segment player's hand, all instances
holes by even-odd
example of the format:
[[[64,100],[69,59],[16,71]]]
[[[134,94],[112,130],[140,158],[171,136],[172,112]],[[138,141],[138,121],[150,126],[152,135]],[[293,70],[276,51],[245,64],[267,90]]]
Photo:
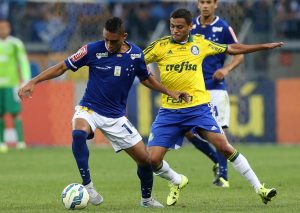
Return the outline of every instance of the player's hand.
[[[36,85],[32,82],[30,81],[27,83],[23,86],[22,85],[18,92],[18,95],[22,101],[25,98],[32,98],[32,94],[34,89],[34,85]]]
[[[275,42],[273,43],[267,43],[266,45],[268,49],[273,49],[274,48],[281,47],[285,44],[282,42]]]
[[[225,68],[221,68],[219,69],[213,74],[212,78],[215,80],[220,81],[224,79],[226,75],[227,76],[229,72],[229,70]]]
[[[189,94],[185,92],[173,91],[169,91],[169,96],[177,100],[180,100],[181,99],[188,103],[190,101],[189,96]]]

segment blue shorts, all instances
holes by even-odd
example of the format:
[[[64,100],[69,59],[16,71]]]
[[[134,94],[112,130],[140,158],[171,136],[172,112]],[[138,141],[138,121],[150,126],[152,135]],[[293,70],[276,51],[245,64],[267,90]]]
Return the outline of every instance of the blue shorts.
[[[219,133],[223,133],[222,129],[219,126],[214,116],[213,108],[211,104],[204,104],[189,108],[179,109],[169,109],[161,108],[158,113],[155,120],[152,125],[151,130],[149,137],[147,146],[158,146],[168,148],[176,148],[175,144],[176,145],[181,147],[184,136],[187,131],[194,131],[199,128],[212,132]]]

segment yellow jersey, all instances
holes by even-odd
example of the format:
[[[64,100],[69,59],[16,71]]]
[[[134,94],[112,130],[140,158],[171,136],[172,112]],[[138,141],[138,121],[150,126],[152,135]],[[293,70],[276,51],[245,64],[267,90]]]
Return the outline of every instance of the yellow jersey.
[[[210,102],[210,95],[206,90],[202,70],[202,63],[205,57],[207,56],[226,52],[228,46],[224,44],[218,44],[203,38],[203,36],[197,34],[193,36],[190,35],[188,41],[183,44],[173,41],[172,36],[165,36],[151,43],[144,51],[146,64],[157,62],[160,72],[161,83],[170,90],[186,92],[190,95],[190,102],[188,103],[182,100],[176,100],[162,93],[162,108],[177,109],[191,107]]]

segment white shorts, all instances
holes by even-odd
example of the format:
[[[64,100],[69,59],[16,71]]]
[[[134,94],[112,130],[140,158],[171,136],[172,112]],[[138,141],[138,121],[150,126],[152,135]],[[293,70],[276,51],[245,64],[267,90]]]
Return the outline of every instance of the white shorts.
[[[211,100],[210,101],[213,105],[216,112],[216,116],[218,124],[223,128],[227,128],[229,127],[230,111],[230,105],[229,98],[228,94],[226,90],[208,90],[211,96]]]
[[[73,120],[77,118],[81,118],[87,121],[91,127],[92,131],[94,132],[96,128],[100,129],[105,136],[111,144],[113,148],[116,152],[132,147],[142,140],[142,138],[136,129],[125,116],[118,118],[110,118],[102,116],[95,112],[85,107],[80,106],[76,106],[74,115]]]

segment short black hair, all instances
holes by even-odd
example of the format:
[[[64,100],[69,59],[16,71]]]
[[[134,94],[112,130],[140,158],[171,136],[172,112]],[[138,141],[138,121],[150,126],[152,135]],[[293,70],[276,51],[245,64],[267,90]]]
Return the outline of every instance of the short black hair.
[[[187,24],[190,25],[192,22],[192,15],[190,11],[184,8],[179,8],[172,12],[170,18],[175,18],[173,19],[180,18],[184,18]]]
[[[105,24],[104,28],[108,31],[112,33],[116,33],[121,34],[125,32],[125,27],[124,29],[123,21],[118,17],[113,17],[109,19],[105,22]]]

